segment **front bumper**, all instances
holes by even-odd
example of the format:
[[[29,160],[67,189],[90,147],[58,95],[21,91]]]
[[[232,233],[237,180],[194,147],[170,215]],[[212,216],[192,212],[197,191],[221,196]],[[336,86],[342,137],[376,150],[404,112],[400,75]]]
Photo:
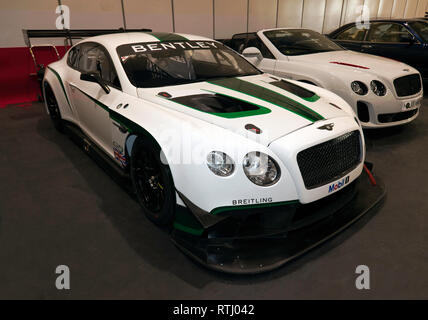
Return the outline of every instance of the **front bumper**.
[[[326,241],[342,231],[379,204],[386,194],[382,181],[378,177],[376,187],[371,184],[367,173],[364,172],[357,180],[342,190],[328,197],[310,204],[303,205],[298,202],[275,207],[250,209],[244,212],[231,211],[222,213],[221,219],[215,224],[205,229],[199,234],[192,234],[180,230],[174,229],[171,235],[173,242],[187,255],[208,268],[227,273],[252,274],[264,272],[277,268]]]
[[[367,96],[357,97],[354,107],[362,126],[364,129],[377,128],[383,128],[402,125],[409,123],[416,119],[418,117],[423,97],[423,90],[417,94],[409,97],[397,98],[391,92],[384,97],[373,97],[373,94],[368,94]],[[369,115],[365,115],[367,111]]]

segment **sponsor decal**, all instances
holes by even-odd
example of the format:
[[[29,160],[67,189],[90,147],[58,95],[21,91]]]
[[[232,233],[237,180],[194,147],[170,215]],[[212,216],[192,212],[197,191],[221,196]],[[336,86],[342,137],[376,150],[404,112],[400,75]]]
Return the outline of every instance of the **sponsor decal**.
[[[207,49],[218,48],[217,43],[212,41],[176,41],[174,42],[166,42],[144,43],[140,43],[131,45],[132,50],[136,53],[153,52],[167,51],[176,50],[190,50]]]
[[[127,165],[126,156],[125,158],[123,147],[117,143],[115,142],[113,142],[113,146],[114,156],[117,161],[124,167]]]
[[[336,183],[333,184],[329,186],[329,190],[328,193],[331,193],[336,191],[348,184],[350,180],[350,177],[348,176],[344,178]]]
[[[232,204],[233,206],[242,205],[250,205],[259,204],[272,203],[273,201],[274,200],[270,197],[268,198],[260,198],[244,199],[232,200]]]

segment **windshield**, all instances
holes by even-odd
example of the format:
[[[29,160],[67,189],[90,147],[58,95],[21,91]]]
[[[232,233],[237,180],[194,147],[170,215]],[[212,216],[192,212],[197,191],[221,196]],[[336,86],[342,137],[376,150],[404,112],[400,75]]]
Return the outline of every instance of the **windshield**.
[[[428,42],[428,22],[416,21],[414,22],[410,22],[409,24],[413,30],[415,30],[424,41],[424,42]]]
[[[283,29],[279,30],[273,30],[264,32],[264,34],[281,53],[288,56],[292,56],[309,54],[334,51],[344,50],[343,48],[324,36],[317,32],[309,30],[293,29],[294,30]]]
[[[218,78],[252,75],[260,74],[261,72],[238,54],[219,43],[214,41],[175,41],[169,42],[137,43],[122,45],[117,48],[117,52],[121,60],[124,69],[130,81],[134,86],[142,88],[158,87],[203,81]]]

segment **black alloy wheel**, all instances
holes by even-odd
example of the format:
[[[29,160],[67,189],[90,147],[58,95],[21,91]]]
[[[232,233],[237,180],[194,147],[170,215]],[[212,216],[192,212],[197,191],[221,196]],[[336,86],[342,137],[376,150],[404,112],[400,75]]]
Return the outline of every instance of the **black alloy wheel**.
[[[139,137],[135,142],[132,149],[131,162],[131,178],[137,198],[145,214],[150,220],[159,225],[168,225],[172,223],[174,216],[176,202],[175,195],[175,190],[171,172],[168,165],[162,163],[160,158],[161,150],[159,146],[151,139],[144,137]]]

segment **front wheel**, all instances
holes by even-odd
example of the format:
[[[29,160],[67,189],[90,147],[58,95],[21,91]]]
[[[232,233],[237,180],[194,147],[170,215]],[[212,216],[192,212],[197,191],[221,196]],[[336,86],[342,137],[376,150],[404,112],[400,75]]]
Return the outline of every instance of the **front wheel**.
[[[149,219],[158,225],[170,225],[174,218],[175,208],[176,202],[174,185],[172,175],[168,165],[161,162],[161,149],[153,140],[146,137],[138,137],[134,143],[131,154],[131,166],[130,170],[132,183],[138,200],[141,206],[143,211]]]

